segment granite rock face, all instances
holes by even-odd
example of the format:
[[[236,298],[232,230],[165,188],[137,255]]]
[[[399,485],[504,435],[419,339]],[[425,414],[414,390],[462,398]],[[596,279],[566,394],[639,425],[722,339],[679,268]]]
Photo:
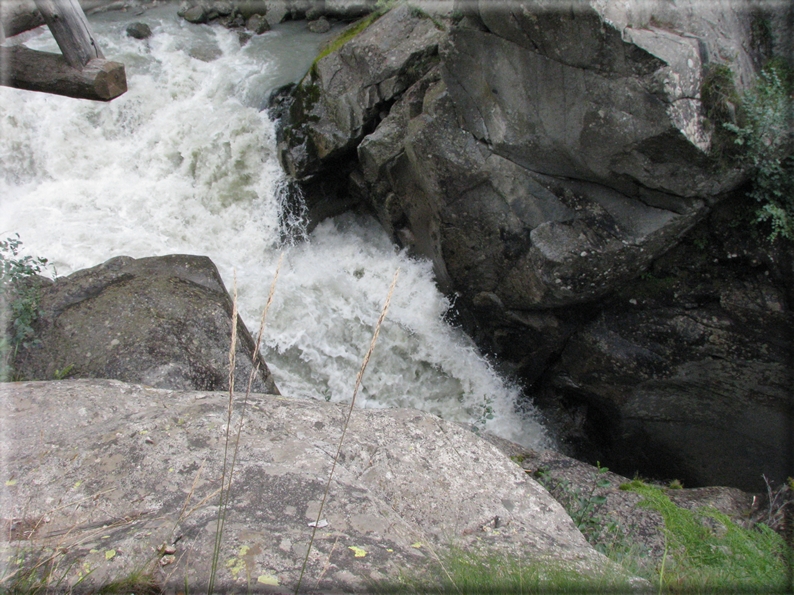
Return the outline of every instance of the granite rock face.
[[[95,267],[79,271],[42,287],[36,329],[37,344],[19,352],[14,363],[15,374],[24,379],[48,380],[65,371],[74,378],[109,378],[164,388],[204,390],[223,390],[228,388],[229,349],[231,338],[232,301],[214,264],[206,256],[170,255],[137,259],[117,257]],[[238,387],[247,385],[256,344],[238,315],[238,326],[235,374]],[[265,362],[258,356],[256,361],[258,369],[252,386],[254,391],[279,394]]]
[[[557,391],[574,369],[604,366],[602,387],[621,378],[620,364],[595,332],[666,334],[665,370],[652,378],[672,378],[694,365],[704,380],[725,370],[701,364],[713,355],[683,347],[691,330],[674,323],[689,306],[671,294],[667,312],[634,324],[623,310],[612,310],[612,297],[639,279],[707,217],[712,208],[745,184],[748,173],[720,159],[722,123],[735,120],[737,107],[728,99],[716,105],[711,86],[718,75],[739,92],[751,86],[763,61],[786,52],[785,10],[767,3],[662,2],[624,3],[589,1],[487,2],[458,2],[433,15],[404,6],[384,16],[324,58],[291,94],[293,104],[281,122],[279,152],[286,171],[305,186],[310,218],[329,216],[357,205],[371,209],[397,244],[432,262],[440,289],[454,295],[461,322],[482,348],[534,389]],[[629,374],[609,398],[585,382],[570,398],[588,408],[588,428],[613,418],[613,453],[628,444],[642,447],[649,457],[668,458],[677,472],[696,482],[738,482],[736,473],[760,477],[761,454],[736,458],[736,466],[697,471],[696,446],[683,454],[685,435],[662,442],[679,445],[661,456],[652,454],[659,441],[622,442],[614,436],[647,434],[651,417],[629,430],[628,419],[644,419],[648,395],[637,393],[640,378]],[[787,424],[780,408],[786,383],[783,351],[771,351],[772,369],[761,371],[769,354],[738,350],[741,329],[716,354],[755,369],[750,376],[776,394],[770,414],[778,426]],[[411,55],[431,56],[390,92],[382,93],[383,73]],[[661,409],[679,407],[679,401],[710,402],[704,385],[682,383]],[[727,315],[737,327],[778,328],[778,313],[751,315],[734,311]],[[401,40],[420,30],[418,54],[387,42],[385,54],[372,50],[372,39],[388,39],[393,30]],[[714,445],[730,439],[735,427],[716,417],[701,422]],[[791,302],[782,276],[773,274],[762,286],[781,295],[781,307],[787,313]],[[723,385],[725,407],[744,402],[745,381]],[[625,464],[638,470],[649,462],[641,455]],[[636,400],[637,416],[620,408],[630,399]],[[655,435],[676,434],[672,426],[655,426]],[[772,434],[758,448],[773,447]]]
[[[600,427],[601,443],[588,446],[594,456],[611,461],[612,468],[628,474],[639,468],[658,477],[679,478],[687,485],[730,485],[751,491],[763,491],[764,477],[779,483],[792,474],[794,414],[794,317],[790,308],[794,275],[792,246],[767,245],[742,222],[742,201],[734,199],[718,205],[708,219],[694,229],[691,237],[658,260],[646,274],[623,287],[601,307],[600,312],[571,336],[557,361],[547,373],[547,389],[592,416],[584,423]]]
[[[15,531],[3,533],[2,552],[27,552],[11,558],[28,563],[48,547],[59,546],[58,568],[81,569],[67,573],[59,588],[71,587],[82,577],[79,588],[89,590],[140,569],[150,570],[163,590],[206,590],[212,561],[223,463],[228,396],[223,393],[159,390],[105,379],[5,384],[0,391],[5,448],[0,509]],[[625,572],[589,546],[560,505],[516,464],[472,432],[420,411],[400,410],[353,410],[303,580],[301,593],[347,593],[367,591],[373,584],[397,583],[400,573],[431,579],[436,555],[455,545],[485,555],[510,555],[562,564],[580,574],[626,581]],[[255,394],[248,399],[244,423],[240,426],[241,402],[234,402],[232,418],[233,438],[242,427],[220,550],[216,587],[219,591],[294,592],[312,533],[347,414],[347,405]]]
[[[429,18],[416,17],[407,5],[401,5],[376,21],[340,48],[317,61],[310,71],[292,92],[293,100],[289,110],[289,119],[280,126],[279,153],[284,169],[299,182],[308,180],[328,163],[345,154],[352,156],[357,145],[388,111],[391,104],[411,85],[438,61],[438,44],[442,36]]]

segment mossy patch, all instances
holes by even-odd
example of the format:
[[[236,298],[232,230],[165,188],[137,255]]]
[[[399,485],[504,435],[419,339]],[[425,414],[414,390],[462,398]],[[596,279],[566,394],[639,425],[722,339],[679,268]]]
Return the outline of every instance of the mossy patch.
[[[322,49],[311,65],[310,73],[315,75],[317,64],[324,58],[332,53],[337,51],[347,43],[353,39],[366,29],[388,11],[388,8],[384,9],[379,9],[364,17],[355,22],[342,31],[339,35],[328,42]]]
[[[717,166],[729,166],[732,156],[736,153],[735,144],[735,134],[725,127],[725,123],[735,123],[737,116],[737,106],[740,100],[734,82],[734,74],[731,68],[725,64],[714,64],[708,68],[701,85],[701,99],[706,128],[712,133],[712,143],[711,154]]]

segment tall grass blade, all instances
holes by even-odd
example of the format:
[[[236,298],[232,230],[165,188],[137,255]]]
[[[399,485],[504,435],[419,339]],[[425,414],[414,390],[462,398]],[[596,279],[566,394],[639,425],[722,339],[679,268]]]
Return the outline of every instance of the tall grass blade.
[[[229,395],[227,413],[227,420],[220,492],[218,514],[210,576],[208,584],[208,595],[213,594],[221,542],[225,518],[227,497],[225,488],[229,445],[231,428],[231,419],[233,406],[236,354],[238,311],[236,272],[235,270],[233,281],[233,303],[232,320],[231,343],[229,353]]]
[[[314,524],[306,554],[294,593],[297,595],[300,589],[317,529],[322,516],[323,509],[329,492],[330,486],[349,424],[362,378],[374,350],[381,327],[389,308],[399,275],[400,269],[398,268],[395,273],[386,298],[383,308],[376,324],[372,339],[356,378],[352,397],[345,421],[337,450],[333,460],[328,480],[318,512],[317,518]]]

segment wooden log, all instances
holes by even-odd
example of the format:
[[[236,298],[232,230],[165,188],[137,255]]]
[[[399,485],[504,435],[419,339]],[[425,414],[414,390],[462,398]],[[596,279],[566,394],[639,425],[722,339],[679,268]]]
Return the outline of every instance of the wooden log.
[[[127,90],[125,69],[123,64],[98,58],[90,61],[82,68],[73,68],[62,55],[32,50],[23,46],[12,46],[0,48],[0,64],[4,66],[0,72],[0,85],[21,89],[61,95],[76,98],[103,101],[109,101],[122,94]]]
[[[34,0],[67,62],[73,67],[78,69],[88,64],[91,60],[104,58],[82,8],[77,0]]]

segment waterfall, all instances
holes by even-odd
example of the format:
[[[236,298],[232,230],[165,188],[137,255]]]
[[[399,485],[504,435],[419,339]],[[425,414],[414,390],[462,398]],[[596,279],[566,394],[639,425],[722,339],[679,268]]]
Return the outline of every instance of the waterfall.
[[[241,313],[250,330],[255,332],[280,253],[284,252],[284,262],[263,338],[265,357],[283,395],[341,401],[351,398],[353,384],[395,269],[402,269],[393,302],[362,385],[358,403],[365,407],[415,407],[449,419],[470,423],[527,446],[546,446],[546,432],[531,408],[518,409],[521,390],[500,377],[463,332],[449,325],[444,317],[451,304],[435,287],[430,264],[396,249],[374,219],[348,214],[320,224],[305,241],[285,247],[279,233],[279,191],[285,180],[276,158],[274,126],[262,108],[270,91],[305,73],[325,37],[308,32],[303,22],[287,23],[242,45],[237,33],[218,26],[191,25],[177,18],[174,5],[149,10],[138,17],[114,11],[90,18],[106,57],[126,64],[129,92],[108,104],[0,88],[0,237],[19,232],[27,253],[48,257],[61,276],[120,255],[139,257],[176,253],[207,254],[217,265],[229,289],[236,274]],[[25,44],[35,49],[58,51],[47,28],[24,34]],[[144,42],[127,37],[124,29],[133,19],[148,23],[154,35]]]

